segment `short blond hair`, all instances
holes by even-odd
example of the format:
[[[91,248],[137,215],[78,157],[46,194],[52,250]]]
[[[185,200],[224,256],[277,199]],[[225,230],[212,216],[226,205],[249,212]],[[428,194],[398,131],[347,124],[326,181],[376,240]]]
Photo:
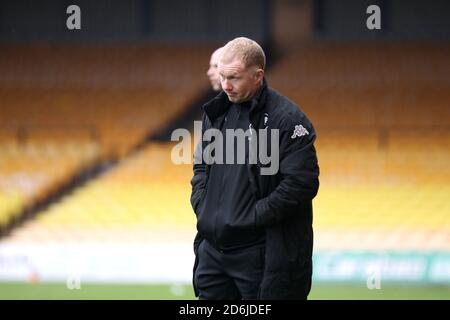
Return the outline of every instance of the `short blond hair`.
[[[246,68],[256,66],[256,67],[264,70],[265,68],[266,60],[264,52],[260,45],[256,42],[248,38],[242,37],[238,37],[228,42],[223,48],[221,55],[220,60],[230,62],[236,59],[240,59],[243,63]]]

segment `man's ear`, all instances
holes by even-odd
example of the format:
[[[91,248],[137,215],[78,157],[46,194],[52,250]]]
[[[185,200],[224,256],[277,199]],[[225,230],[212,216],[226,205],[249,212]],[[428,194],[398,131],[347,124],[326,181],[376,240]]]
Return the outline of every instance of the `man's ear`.
[[[255,73],[255,76],[258,82],[263,80],[264,74],[264,70],[262,69],[257,69]]]

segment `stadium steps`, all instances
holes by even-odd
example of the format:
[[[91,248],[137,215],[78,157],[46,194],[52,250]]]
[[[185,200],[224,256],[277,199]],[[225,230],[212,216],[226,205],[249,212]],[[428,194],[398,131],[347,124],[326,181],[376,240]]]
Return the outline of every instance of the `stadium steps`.
[[[190,194],[190,187],[191,165],[176,166],[170,160],[172,143],[152,143],[124,159],[116,166],[101,176],[78,189],[73,193],[53,204],[40,216],[12,234],[8,241],[26,241],[30,239],[39,239],[39,241],[81,241],[86,238],[95,241],[107,241],[121,239],[125,241],[143,241],[159,237],[177,239],[192,239],[195,228],[195,216],[191,209],[189,200]]]
[[[37,212],[44,209],[50,202],[54,201],[87,179],[98,173],[108,161],[104,154],[100,154],[98,147],[94,144],[79,143],[75,142],[60,144],[53,142],[41,142],[30,142],[25,145],[12,143],[0,145],[0,235],[5,236],[13,229],[35,216]]]

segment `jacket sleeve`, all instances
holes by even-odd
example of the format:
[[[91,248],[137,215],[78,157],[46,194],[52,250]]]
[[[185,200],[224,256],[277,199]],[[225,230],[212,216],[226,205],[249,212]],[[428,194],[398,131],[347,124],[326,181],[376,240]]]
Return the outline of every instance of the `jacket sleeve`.
[[[268,196],[257,201],[256,205],[255,222],[257,226],[270,226],[280,221],[286,217],[288,212],[302,203],[310,202],[316,195],[319,187],[319,168],[314,143],[316,136],[314,128],[304,116],[298,115],[291,115],[290,117],[286,117],[280,125],[279,140],[280,145],[279,152],[280,157],[279,172],[281,179],[278,185]]]
[[[207,166],[202,156],[203,148],[204,148],[201,136],[200,139],[196,145],[194,153],[193,176],[191,180],[192,191],[190,200],[193,209],[196,214],[198,214],[197,209],[202,197],[204,190],[205,190],[207,177],[206,168]],[[204,132],[207,125],[206,115],[204,113],[202,120],[202,137]]]

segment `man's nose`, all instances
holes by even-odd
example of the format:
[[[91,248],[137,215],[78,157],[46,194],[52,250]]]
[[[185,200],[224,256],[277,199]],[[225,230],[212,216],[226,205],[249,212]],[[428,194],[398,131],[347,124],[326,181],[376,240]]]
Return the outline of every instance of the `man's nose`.
[[[222,86],[223,90],[231,91],[232,87],[230,82],[226,79],[222,81]]]

